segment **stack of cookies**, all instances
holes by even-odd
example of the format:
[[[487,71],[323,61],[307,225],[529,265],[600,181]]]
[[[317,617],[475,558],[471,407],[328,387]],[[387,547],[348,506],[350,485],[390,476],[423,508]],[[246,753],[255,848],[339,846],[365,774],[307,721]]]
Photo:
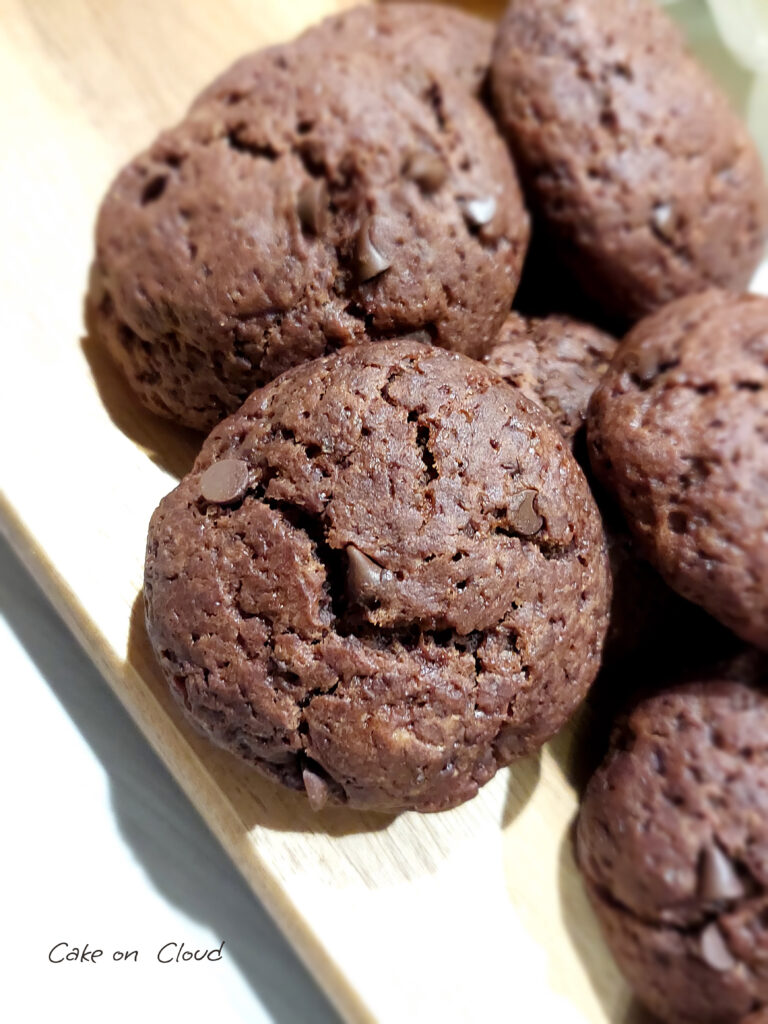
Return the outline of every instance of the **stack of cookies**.
[[[640,677],[653,691],[619,720],[610,754],[589,785],[577,832],[579,860],[607,938],[638,995],[666,1022],[742,1022],[768,1011],[768,697],[768,446],[768,300],[743,293],[762,257],[768,226],[768,196],[756,148],[722,95],[689,55],[676,28],[651,0],[512,0],[498,27],[451,8],[422,4],[364,6],[325,21],[292,42],[246,56],[203,91],[184,118],[121,171],[101,205],[89,321],[148,410],[209,434],[191,471],[161,503],[149,524],[145,592],[148,633],[170,687],[193,722],[213,740],[279,783],[304,792],[315,810],[332,803],[390,811],[447,809],[472,797],[500,768],[536,750],[564,725],[600,675],[593,702]]]

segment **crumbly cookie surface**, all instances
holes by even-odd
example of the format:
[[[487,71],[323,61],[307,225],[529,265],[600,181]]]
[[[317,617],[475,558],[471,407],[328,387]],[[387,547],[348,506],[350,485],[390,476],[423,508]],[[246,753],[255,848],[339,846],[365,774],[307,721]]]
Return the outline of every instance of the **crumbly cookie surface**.
[[[768,648],[768,442],[768,298],[711,290],[681,299],[638,324],[625,339],[590,403],[588,434],[592,464],[602,481],[617,497],[641,549],[674,589],[706,610],[749,643]]]
[[[518,281],[528,235],[528,220],[507,150],[482,106],[464,91],[444,83],[427,71],[397,78],[386,63],[363,53],[310,55],[289,46],[263,52],[241,86],[198,107],[121,172],[104,200],[97,224],[97,282],[91,299],[92,321],[141,399],[154,411],[199,429],[207,428],[238,407],[252,390],[291,366],[361,340],[416,333],[427,341],[479,357],[490,346],[508,312]]]
[[[550,242],[589,295],[608,312],[635,320],[677,297],[713,286],[745,288],[764,253],[768,215],[765,181],[758,150],[724,96],[687,51],[677,27],[653,0],[511,0],[498,32],[491,69],[491,82],[497,115],[513,152],[532,207],[552,236]]]
[[[664,1021],[676,1024],[742,1024],[753,1010],[768,1011],[768,977],[764,968],[768,945],[768,706],[766,662],[756,659],[758,687],[741,681],[743,672],[680,686],[642,701],[617,729],[609,756],[590,782],[580,810],[577,834],[578,858],[592,903],[614,956],[640,998]]]
[[[468,800],[501,766],[533,750],[558,730],[583,697],[598,668],[611,590],[601,522],[583,475],[558,434],[533,405],[479,364],[458,355],[408,341],[362,345],[291,371],[258,392],[210,435],[191,473],[160,503],[149,530],[145,591],[149,634],[166,676],[190,715],[213,739],[289,786],[306,789],[316,807],[327,799],[383,809],[437,810]]]

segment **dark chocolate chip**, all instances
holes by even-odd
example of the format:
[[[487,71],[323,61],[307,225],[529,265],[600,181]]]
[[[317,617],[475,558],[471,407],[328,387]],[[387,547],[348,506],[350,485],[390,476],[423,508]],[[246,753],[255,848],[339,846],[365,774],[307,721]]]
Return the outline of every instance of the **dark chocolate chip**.
[[[424,192],[434,192],[445,182],[448,175],[448,169],[445,162],[438,154],[423,150],[418,150],[411,153],[406,160],[404,167],[405,176],[416,182]]]
[[[732,861],[715,843],[703,849],[700,857],[699,870],[699,894],[705,901],[717,901],[738,899],[745,894],[744,886]]]
[[[372,239],[372,232],[381,219],[375,216],[369,216],[363,222],[358,232],[356,246],[357,277],[359,281],[366,281],[377,276],[387,270],[391,265],[391,261],[377,248]]]
[[[313,772],[308,768],[304,768],[302,774],[305,789],[310,807],[315,812],[322,810],[328,801],[329,789],[327,782],[320,776]]]
[[[347,545],[346,552],[348,560],[347,585],[351,597],[360,604],[368,604],[377,599],[381,593],[382,585],[392,581],[392,573],[379,565],[353,545]]]
[[[533,489],[525,489],[512,497],[508,507],[509,520],[511,528],[522,535],[529,536],[538,532],[543,524],[543,520],[536,510],[536,500],[539,493]]]
[[[700,938],[700,950],[701,956],[705,963],[715,971],[722,972],[731,970],[735,965],[735,961],[716,922],[712,921],[702,932]]]
[[[329,196],[326,183],[321,180],[312,180],[303,186],[299,193],[297,203],[297,210],[300,221],[305,230],[317,235],[323,232],[327,226],[329,209]]]
[[[236,459],[224,459],[214,463],[203,472],[200,482],[201,494],[206,501],[219,504],[230,503],[238,500],[243,497],[247,489],[249,478],[249,469],[246,462]]]
[[[497,202],[494,196],[485,196],[460,200],[461,208],[466,221],[472,228],[481,228],[491,223],[496,214]]]

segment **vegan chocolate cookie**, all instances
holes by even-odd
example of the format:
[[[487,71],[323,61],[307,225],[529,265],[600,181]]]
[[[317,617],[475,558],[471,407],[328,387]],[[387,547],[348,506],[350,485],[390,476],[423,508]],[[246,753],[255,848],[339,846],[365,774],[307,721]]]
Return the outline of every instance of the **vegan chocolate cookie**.
[[[292,48],[300,48],[313,55],[330,52],[364,52],[387,61],[398,75],[425,67],[435,74],[475,94],[480,92],[489,68],[494,29],[490,22],[451,7],[426,3],[407,3],[387,4],[377,3],[359,6],[329,17],[307,30],[291,44]],[[195,101],[195,105],[242,87],[260,56],[256,53],[244,56],[205,89]]]
[[[683,685],[640,702],[616,731],[608,757],[589,783],[577,823],[577,855],[591,901],[613,955],[639,998],[663,1021],[673,1024],[745,1024],[750,1012],[768,1012],[768,700],[765,660],[740,666],[704,681]]]
[[[149,528],[145,582],[147,628],[163,672],[190,716],[212,739],[290,788],[305,789],[314,808],[328,800],[381,809],[440,810],[469,799],[502,766],[532,751],[558,730],[580,702],[598,669],[610,590],[602,526],[584,476],[554,429],[534,405],[477,362],[414,341],[363,344],[293,369],[255,393],[209,436],[190,474],[159,504]]]
[[[641,550],[674,589],[702,607],[745,640],[768,649],[768,298],[711,291],[679,300],[638,324],[623,342],[591,400],[588,427],[591,461],[597,474],[618,499]]]
[[[497,116],[511,146],[532,207],[551,235],[551,244],[585,290],[610,313],[637,319],[678,296],[713,286],[744,288],[763,255],[768,217],[765,183],[758,151],[726,99],[686,50],[679,31],[653,0],[512,0],[499,28],[491,68],[491,83]]]
[[[510,384],[547,411],[566,440],[570,443],[584,424],[590,397],[606,369],[617,346],[615,338],[590,325],[559,316],[526,319],[513,311],[506,320],[494,346],[485,358],[486,364],[498,373]]]
[[[291,366],[357,341],[414,333],[441,346],[482,356],[503,323],[517,284],[528,235],[528,222],[509,156],[489,117],[472,97],[424,72],[417,87],[393,76],[391,67],[367,54],[310,55],[287,47],[265,51],[243,89],[205,103],[123,169],[104,200],[97,224],[97,287],[91,299],[91,320],[144,403],[158,413],[197,428],[208,427],[239,406],[252,390]]]

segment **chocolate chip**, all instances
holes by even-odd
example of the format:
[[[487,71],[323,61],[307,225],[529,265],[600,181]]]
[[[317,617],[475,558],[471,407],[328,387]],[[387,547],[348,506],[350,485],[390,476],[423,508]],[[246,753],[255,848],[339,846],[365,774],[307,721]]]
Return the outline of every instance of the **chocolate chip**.
[[[533,489],[525,489],[512,497],[508,507],[509,520],[511,528],[522,535],[529,536],[538,532],[543,524],[543,520],[536,510],[536,500],[539,493]]]
[[[405,176],[416,182],[424,192],[434,192],[444,183],[448,175],[448,169],[444,161],[438,154],[422,150],[418,150],[411,153],[406,160],[403,170]]]
[[[312,810],[317,812],[323,809],[328,801],[329,793],[329,788],[327,782],[319,775],[307,768],[304,768],[302,774],[303,781],[309,804]]]
[[[297,212],[301,223],[304,229],[316,235],[322,233],[327,225],[329,208],[329,197],[326,183],[321,180],[312,180],[303,186],[298,195],[297,206]]]
[[[370,216],[365,219],[358,232],[356,246],[357,275],[359,281],[366,281],[377,276],[385,271],[391,266],[391,262],[376,246],[371,237],[374,229],[379,224],[381,219],[375,216]]]
[[[735,961],[716,922],[712,921],[702,932],[700,938],[700,950],[701,956],[705,963],[715,971],[724,972],[732,969],[735,965]]]
[[[673,213],[671,205],[667,203],[657,203],[653,208],[651,216],[653,230],[665,240],[669,241],[673,238],[674,234]]]
[[[224,459],[214,463],[204,471],[200,480],[200,488],[203,498],[207,501],[219,504],[231,503],[240,499],[246,493],[249,477],[249,470],[246,462],[236,459]]]
[[[737,899],[743,896],[745,892],[743,884],[732,861],[717,845],[713,844],[704,848],[701,853],[699,867],[699,894],[705,901],[716,901]]]
[[[652,382],[659,370],[658,359],[653,350],[647,347],[641,348],[628,359],[627,366],[631,374],[644,384],[648,384]]]
[[[495,197],[490,196],[465,199],[460,201],[463,214],[470,227],[481,228],[491,223],[496,214],[497,204]]]
[[[347,583],[350,596],[360,604],[370,604],[379,597],[383,584],[392,581],[392,574],[372,560],[354,545],[347,545],[346,552],[348,560]]]

